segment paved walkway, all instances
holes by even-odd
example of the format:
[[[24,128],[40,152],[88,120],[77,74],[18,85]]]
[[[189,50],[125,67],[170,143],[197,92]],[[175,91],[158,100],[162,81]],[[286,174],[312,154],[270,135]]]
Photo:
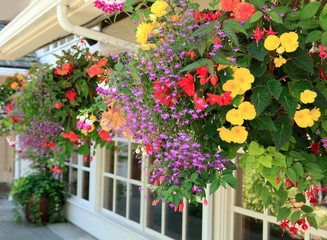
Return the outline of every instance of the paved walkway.
[[[25,221],[19,223],[15,223],[12,219],[12,215],[13,215],[11,211],[12,207],[11,202],[6,199],[3,193],[0,197],[0,240],[94,240],[96,239],[79,228],[72,224],[68,223],[50,224],[45,227],[41,226],[36,226]]]

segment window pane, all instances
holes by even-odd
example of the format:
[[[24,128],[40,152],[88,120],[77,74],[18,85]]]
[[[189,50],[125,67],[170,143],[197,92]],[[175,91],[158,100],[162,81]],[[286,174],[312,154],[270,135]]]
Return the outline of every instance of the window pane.
[[[104,178],[104,192],[103,207],[111,211],[113,210],[113,179],[105,177]]]
[[[327,240],[327,236],[325,237],[323,237],[315,235],[311,235],[310,239],[313,240]]]
[[[78,155],[76,147],[74,145],[74,147],[71,157],[70,162],[73,164],[78,164]]]
[[[166,211],[166,231],[165,235],[166,235],[174,239],[178,240],[182,239],[182,213],[178,211],[176,212],[174,211],[174,207],[172,208],[166,204],[165,203]]]
[[[156,206],[152,206],[152,203],[155,198],[153,196],[149,196],[148,198],[147,205],[147,227],[152,229],[158,232],[161,232],[161,225],[162,207],[162,203],[160,200],[159,202]]]
[[[135,151],[137,148],[138,144],[133,143],[132,145],[131,143],[132,148],[131,155],[131,161],[132,159],[131,165],[132,169],[131,170],[131,178],[137,180],[141,180],[141,164],[140,159],[141,161],[140,153],[139,155],[135,153]]]
[[[241,168],[238,168],[237,173],[237,181],[238,181],[235,199],[235,205],[241,207],[255,211],[259,212],[263,212],[263,204],[261,200],[261,197],[257,195],[255,191],[252,188],[252,183],[257,179],[257,175],[253,173],[247,173],[245,174]]]
[[[141,195],[139,190],[139,186],[131,184],[130,189],[130,196],[129,194],[130,200],[130,204],[129,208],[130,212],[129,215],[129,219],[139,223],[140,221],[140,213],[141,199]]]
[[[127,177],[128,167],[128,143],[124,142],[118,142],[118,152],[117,171],[117,175],[125,177]]]
[[[194,204],[189,204],[188,207],[187,226],[187,239],[190,240],[197,240],[201,239],[202,235],[202,204],[198,204],[198,206],[197,206]]]
[[[111,148],[110,149],[106,149],[106,153],[105,155],[106,157],[104,161],[104,171],[110,173],[114,173],[114,155],[115,157],[114,152],[115,154],[114,146],[115,148],[114,142],[109,143],[111,144]]]
[[[70,193],[74,195],[77,195],[77,186],[78,172],[76,168],[71,167],[70,170],[71,175],[70,176]]]
[[[82,198],[86,200],[89,200],[89,174],[90,176],[89,172],[85,171],[82,171]]]
[[[294,235],[294,239],[292,236],[292,234],[286,227],[285,229],[284,236],[283,234],[283,230],[279,225],[273,224],[269,224],[270,231],[269,240],[281,240],[279,239],[286,240],[295,240],[293,239],[299,240],[301,239],[302,240],[304,239],[304,235],[303,232],[299,231]]]
[[[126,217],[126,189],[127,183],[119,180],[117,180],[116,183],[116,213],[125,217]]]
[[[261,220],[259,220],[246,216],[235,213],[234,229],[235,233],[234,234],[235,238],[233,239],[242,240],[262,240],[262,233],[263,225]]]

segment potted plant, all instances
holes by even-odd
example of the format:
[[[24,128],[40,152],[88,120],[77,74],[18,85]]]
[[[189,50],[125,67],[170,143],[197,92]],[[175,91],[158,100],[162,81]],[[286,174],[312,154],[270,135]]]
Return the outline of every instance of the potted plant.
[[[11,195],[13,199],[13,203],[14,207],[13,212],[15,213],[14,220],[17,221],[21,218],[21,213],[24,212],[26,218],[30,223],[43,224],[47,222],[60,222],[64,221],[64,217],[61,214],[65,201],[67,195],[64,191],[65,183],[55,178],[55,176],[50,172],[48,168],[45,169],[34,172],[25,177],[19,178],[12,186]]]

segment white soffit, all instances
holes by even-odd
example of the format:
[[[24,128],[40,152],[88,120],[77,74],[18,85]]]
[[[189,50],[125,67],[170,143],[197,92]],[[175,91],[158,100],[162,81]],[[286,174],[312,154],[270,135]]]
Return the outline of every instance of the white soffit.
[[[94,8],[92,2],[85,2],[85,0],[33,0],[30,5],[6,26],[0,33],[0,60],[15,60],[27,54],[36,50],[42,46],[68,33],[60,27],[57,18],[56,6],[61,3],[68,4],[68,18],[73,24],[80,25],[86,24],[98,16],[102,15],[102,12]]]

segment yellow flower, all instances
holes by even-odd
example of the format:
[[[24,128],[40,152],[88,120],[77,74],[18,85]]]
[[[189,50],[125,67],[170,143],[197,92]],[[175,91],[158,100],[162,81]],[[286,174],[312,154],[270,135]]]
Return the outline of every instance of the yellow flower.
[[[280,55],[279,54],[279,58],[275,58],[274,61],[276,67],[280,67],[288,61]]]
[[[148,38],[148,36],[151,32],[153,28],[153,24],[149,23],[142,22],[137,28],[136,37],[137,42],[141,44],[147,44]]]
[[[254,81],[254,77],[247,68],[238,68],[235,72],[233,76],[234,76],[234,80],[236,81],[240,88],[241,89],[245,91],[249,90],[251,87],[251,83],[255,82]]]
[[[98,120],[97,119],[94,115],[91,115],[89,119],[94,122]]]
[[[233,98],[237,95],[239,94],[240,90],[239,85],[235,82],[237,81],[232,80],[228,80],[224,85],[223,83],[223,90],[226,91],[231,91],[231,97],[233,97]]]
[[[309,103],[313,103],[314,102],[317,95],[317,93],[310,90],[303,90],[305,91],[300,94],[300,98],[301,102],[303,102],[305,104]]]
[[[89,133],[93,131],[95,128],[93,123],[91,126],[91,129],[87,131],[84,129],[81,130],[81,133],[87,136],[87,133]]]
[[[293,52],[297,49],[299,44],[297,40],[298,40],[298,36],[297,33],[293,32],[288,32],[290,33],[285,33],[280,36],[280,40],[281,44],[285,49],[286,52]]]
[[[281,54],[285,52],[285,48],[283,46],[279,46],[281,47],[277,48],[276,52],[279,54]]]
[[[156,17],[160,17],[166,14],[166,10],[165,9],[167,8],[168,4],[166,2],[162,1],[158,0],[160,1],[156,1],[151,7],[151,11]]]
[[[236,109],[232,109],[228,111],[226,115],[226,120],[232,124],[235,125],[242,125],[244,122],[244,120],[240,111]]]
[[[157,17],[153,14],[151,14],[150,13],[149,18],[153,23],[157,23],[156,22]]]
[[[222,140],[229,143],[231,142],[231,137],[230,130],[225,128],[226,127],[221,127],[223,128],[218,128],[217,131],[219,131],[219,135]]]
[[[273,35],[269,35],[265,40],[264,42],[264,46],[267,50],[272,51],[278,48],[280,44],[280,40],[277,36]]]
[[[245,127],[243,126],[236,126],[231,129],[230,134],[231,135],[230,138],[231,138],[233,142],[238,143],[244,143],[246,141],[248,134]]]
[[[296,123],[299,127],[304,128],[313,126],[314,122],[313,118],[309,109],[304,109],[295,112],[294,119]]]
[[[242,102],[239,106],[238,109],[240,112],[243,118],[243,119],[248,120],[252,120],[256,117],[256,113],[254,105],[247,101],[244,101],[246,102]]]
[[[318,120],[321,115],[320,109],[319,108],[315,108],[311,110],[310,113],[312,117],[313,120],[316,121]]]
[[[150,50],[151,48],[155,48],[156,45],[154,44],[142,44],[141,47],[142,50]]]

